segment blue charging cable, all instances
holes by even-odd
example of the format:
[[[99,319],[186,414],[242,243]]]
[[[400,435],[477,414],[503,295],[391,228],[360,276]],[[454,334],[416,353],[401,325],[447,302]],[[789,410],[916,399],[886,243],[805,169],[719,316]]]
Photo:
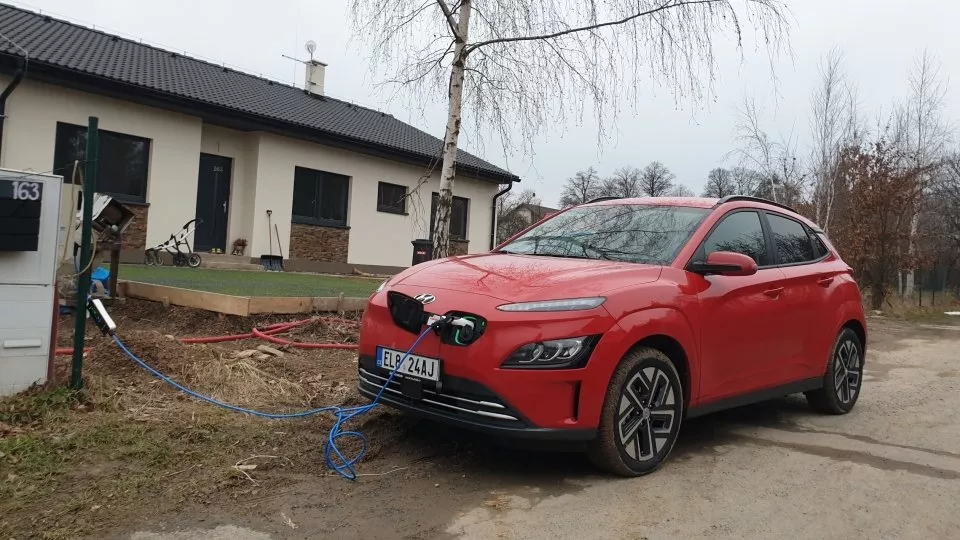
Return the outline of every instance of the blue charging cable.
[[[178,383],[154,368],[132,353],[114,333],[112,335],[114,342],[129,358],[155,376],[173,387],[195,398],[225,409],[237,412],[270,419],[290,419],[307,417],[325,413],[333,414],[336,420],[330,430],[324,456],[326,465],[346,479],[355,480],[357,476],[353,466],[362,459],[367,450],[368,441],[363,433],[356,431],[343,431],[343,427],[346,422],[370,411],[378,405],[385,390],[392,381],[397,371],[430,331],[442,321],[438,321],[427,326],[414,342],[394,368],[374,399],[368,404],[355,407],[330,406],[294,413],[270,413],[231,405],[194,391]],[[337,441],[344,437],[360,439],[361,449],[353,458],[347,459],[337,446]]]

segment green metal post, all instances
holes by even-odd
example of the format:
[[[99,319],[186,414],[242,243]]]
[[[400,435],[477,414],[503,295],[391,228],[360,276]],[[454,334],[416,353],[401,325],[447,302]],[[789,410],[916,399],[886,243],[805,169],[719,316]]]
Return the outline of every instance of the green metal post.
[[[91,252],[92,218],[93,197],[96,189],[99,151],[98,122],[98,117],[89,117],[88,122],[86,153],[84,167],[83,194],[83,210],[81,235],[80,268],[85,269],[78,278],[77,296],[75,310],[76,319],[72,365],[71,388],[78,389],[82,388],[82,370],[86,317],[86,306],[91,284],[91,269],[87,268],[93,256]]]

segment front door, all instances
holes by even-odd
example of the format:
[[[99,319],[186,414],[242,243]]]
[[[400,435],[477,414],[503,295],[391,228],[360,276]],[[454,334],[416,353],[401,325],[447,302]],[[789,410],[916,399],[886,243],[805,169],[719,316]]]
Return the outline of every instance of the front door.
[[[731,251],[747,255],[755,260],[760,268],[756,274],[749,276],[726,276],[714,275],[697,278],[702,315],[701,325],[701,378],[700,404],[761,389],[770,385],[766,377],[771,369],[779,369],[782,364],[782,334],[789,331],[790,318],[783,301],[784,275],[780,268],[774,267],[758,211],[733,211],[722,219],[707,238],[696,257],[702,258],[714,251]]]
[[[232,164],[231,158],[207,154],[200,154],[200,161],[196,203],[196,217],[198,222],[195,234],[195,240],[194,251],[210,251],[217,247],[226,253],[228,204],[230,191],[230,183]]]

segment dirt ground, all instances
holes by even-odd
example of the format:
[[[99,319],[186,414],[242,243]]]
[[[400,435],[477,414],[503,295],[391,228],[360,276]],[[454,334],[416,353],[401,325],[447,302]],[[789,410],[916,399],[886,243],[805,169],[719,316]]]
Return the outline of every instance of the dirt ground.
[[[140,540],[328,538],[630,538],[736,537],[741,538],[949,538],[960,528],[960,327],[941,324],[920,325],[872,318],[864,390],[855,412],[839,418],[811,413],[802,399],[792,397],[689,421],[668,463],[655,474],[630,481],[599,475],[581,455],[513,448],[488,439],[379,409],[360,423],[372,446],[353,483],[331,473],[322,462],[329,419],[266,421],[219,411],[175,394],[120,356],[108,340],[94,336],[87,362],[88,390],[81,395],[50,390],[0,404],[0,538],[86,537]],[[143,358],[189,385],[228,401],[278,411],[335,403],[361,403],[354,390],[355,366],[352,352],[292,351],[277,359],[234,359],[233,352],[255,346],[256,341],[191,347],[165,337],[238,332],[281,319],[240,320],[146,303],[129,303],[114,310],[123,340]],[[303,340],[351,339],[350,322],[313,324],[288,337]],[[70,331],[63,328],[60,343],[68,345]]]

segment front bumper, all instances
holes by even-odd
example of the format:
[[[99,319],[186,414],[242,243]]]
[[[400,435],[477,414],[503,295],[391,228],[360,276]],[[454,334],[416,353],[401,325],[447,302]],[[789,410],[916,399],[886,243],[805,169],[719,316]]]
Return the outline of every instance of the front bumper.
[[[580,442],[592,440],[596,435],[596,429],[562,429],[537,427],[508,403],[493,392],[477,382],[445,374],[439,388],[424,383],[419,390],[419,395],[412,397],[402,392],[400,376],[396,376],[384,390],[381,400],[384,404],[436,421],[474,431],[521,439]],[[359,360],[358,391],[365,396],[374,399],[388,379],[389,372],[377,366],[374,357],[362,355]]]

